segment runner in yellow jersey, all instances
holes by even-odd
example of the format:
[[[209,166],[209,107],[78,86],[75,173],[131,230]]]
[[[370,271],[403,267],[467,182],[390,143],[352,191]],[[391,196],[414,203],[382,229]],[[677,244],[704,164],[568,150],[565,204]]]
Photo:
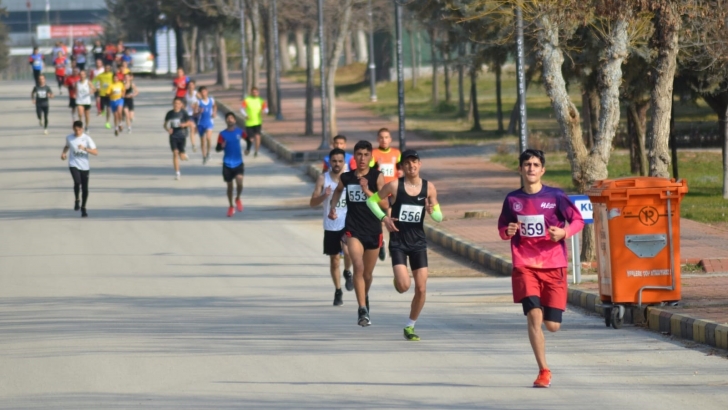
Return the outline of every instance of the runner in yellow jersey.
[[[247,97],[242,101],[241,108],[241,112],[245,118],[246,134],[250,137],[255,137],[255,147],[254,156],[257,156],[259,149],[261,136],[262,118],[262,114],[268,114],[269,110],[266,101],[261,98],[257,87],[253,87],[251,90],[251,95]]]
[[[114,74],[113,81],[108,89],[110,104],[110,110],[113,114],[114,118],[114,133],[117,137],[122,130],[122,118],[124,102],[125,87],[123,82],[119,80],[118,76]]]
[[[112,128],[109,121],[110,117],[110,110],[108,109],[110,100],[109,97],[109,92],[114,76],[111,65],[107,63],[104,68],[104,72],[95,76],[94,81],[94,85],[99,91],[101,110],[106,112],[106,123],[105,125],[107,129]]]

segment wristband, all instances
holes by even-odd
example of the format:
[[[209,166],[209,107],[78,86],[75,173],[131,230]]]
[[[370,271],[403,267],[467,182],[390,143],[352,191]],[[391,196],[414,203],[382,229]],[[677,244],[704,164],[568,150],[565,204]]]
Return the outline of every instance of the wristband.
[[[443,219],[443,215],[441,211],[440,206],[441,205],[437,204],[433,206],[433,213],[431,214],[431,218],[435,221],[440,223]]]
[[[368,207],[372,212],[380,221],[383,220],[386,215],[381,208],[378,203],[381,199],[378,192],[373,194],[370,198],[367,199],[366,203]]]

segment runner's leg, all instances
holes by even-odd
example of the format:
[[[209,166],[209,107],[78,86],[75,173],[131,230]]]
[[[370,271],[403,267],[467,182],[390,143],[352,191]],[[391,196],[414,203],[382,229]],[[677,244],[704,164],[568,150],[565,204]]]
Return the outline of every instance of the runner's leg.
[[[364,256],[365,252],[362,244],[357,238],[351,237],[347,237],[347,245],[352,262],[353,268],[353,277],[355,292],[359,308],[360,307],[366,306],[366,295],[368,290],[364,276],[365,265],[364,264]]]
[[[77,107],[79,120],[83,121],[85,117],[85,110],[83,106],[80,105]],[[84,126],[87,127],[87,123],[88,122],[84,123]]]
[[[255,152],[256,156],[259,151],[260,146],[261,142],[261,137],[260,133],[256,133],[255,136],[255,149],[254,154]]]
[[[426,267],[412,271],[415,284],[415,294],[412,301],[409,319],[413,322],[417,320],[424,306],[426,298],[426,284],[428,276],[428,268]]]
[[[330,272],[334,285],[337,290],[341,289],[340,266],[340,258],[338,254],[336,255],[330,255]]]
[[[364,251],[363,259],[364,269],[363,275],[363,279],[365,283],[365,294],[364,301],[365,301],[373,281],[373,271],[377,261],[379,252],[379,248],[375,249],[369,250]]]
[[[180,155],[179,150],[176,150],[176,148],[173,152],[173,166],[176,173],[179,173],[180,171],[179,160],[180,162]]]
[[[127,129],[130,129],[131,125],[131,118],[130,111],[128,107],[124,107],[123,110],[125,116]]]
[[[344,269],[348,271],[351,271],[352,265],[352,259],[350,255],[348,247],[346,243],[342,242],[342,248],[344,255]]]
[[[74,191],[75,201],[78,202],[80,198],[79,199],[80,190],[82,182],[81,177],[80,170],[74,167],[70,167],[70,173],[71,173],[74,184],[73,189]]]
[[[49,108],[47,105],[46,107],[42,107],[42,111],[44,119],[44,129],[46,129],[47,131],[48,126],[48,122]]]
[[[233,206],[233,182],[231,181],[229,182],[227,182],[227,195],[229,202],[229,207],[232,208]]]
[[[545,354],[545,340],[542,329],[543,317],[543,312],[541,308],[533,308],[527,313],[529,341],[531,345],[540,370],[548,369]]]
[[[81,208],[85,210],[86,206],[89,194],[88,185],[89,179],[89,175],[90,171],[79,171],[80,175],[82,195],[82,201]]]
[[[236,178],[236,185],[237,191],[236,200],[239,200],[243,191],[243,175],[237,175]]]

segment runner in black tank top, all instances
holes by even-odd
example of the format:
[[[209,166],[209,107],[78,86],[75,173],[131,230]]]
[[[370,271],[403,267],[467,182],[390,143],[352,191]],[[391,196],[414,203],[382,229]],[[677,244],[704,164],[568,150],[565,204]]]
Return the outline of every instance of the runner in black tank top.
[[[364,327],[370,325],[368,292],[372,282],[372,275],[382,241],[382,230],[380,220],[372,214],[367,205],[366,201],[380,190],[384,185],[384,178],[378,170],[369,167],[372,153],[372,145],[367,141],[359,141],[354,148],[354,155],[357,167],[355,170],[342,174],[340,181],[331,199],[329,219],[337,219],[335,199],[346,189],[347,211],[345,229],[346,241],[353,266],[354,286],[359,306],[358,315],[358,324]]]
[[[368,207],[377,218],[382,220],[390,233],[389,249],[393,267],[395,289],[400,293],[406,292],[410,286],[410,278],[407,269],[408,258],[415,283],[415,293],[411,306],[410,315],[404,330],[404,336],[407,340],[416,341],[421,340],[414,332],[414,326],[424,305],[426,296],[426,283],[428,274],[427,243],[424,228],[425,213],[430,214],[433,220],[440,222],[442,217],[434,184],[419,177],[421,163],[417,152],[408,149],[402,155],[400,164],[405,176],[389,183],[367,201]],[[378,203],[381,199],[390,196],[392,203],[391,217],[386,215]]]

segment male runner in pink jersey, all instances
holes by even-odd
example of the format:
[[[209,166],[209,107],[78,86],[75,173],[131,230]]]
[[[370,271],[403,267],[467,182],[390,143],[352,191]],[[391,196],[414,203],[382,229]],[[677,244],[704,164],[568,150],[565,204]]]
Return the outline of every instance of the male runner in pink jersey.
[[[527,317],[529,339],[539,367],[539,373],[533,387],[550,387],[551,375],[545,357],[545,343],[542,324],[551,332],[559,331],[567,301],[567,254],[564,240],[578,233],[585,226],[580,213],[562,190],[542,185],[541,179],[545,172],[545,158],[542,151],[529,149],[520,154],[519,169],[523,183],[522,188],[507,194],[498,223],[498,228],[501,238],[511,241],[513,269],[512,284],[514,303],[522,303],[524,313]]]

